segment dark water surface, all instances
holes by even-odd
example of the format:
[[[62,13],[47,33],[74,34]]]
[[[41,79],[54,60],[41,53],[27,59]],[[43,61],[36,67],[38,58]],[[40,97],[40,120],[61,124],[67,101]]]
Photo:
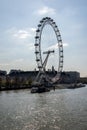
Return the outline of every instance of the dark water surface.
[[[0,130],[87,130],[87,85],[86,87],[77,89],[67,89],[57,90],[45,93],[39,94],[31,94],[29,90],[24,90],[6,91],[0,92]]]

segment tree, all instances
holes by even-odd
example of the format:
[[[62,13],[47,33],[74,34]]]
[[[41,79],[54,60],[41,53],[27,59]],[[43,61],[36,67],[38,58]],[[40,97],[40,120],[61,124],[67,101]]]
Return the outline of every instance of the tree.
[[[11,80],[9,76],[6,76],[6,88],[10,88],[11,86]]]
[[[0,89],[1,91],[2,83],[2,78],[0,76]]]

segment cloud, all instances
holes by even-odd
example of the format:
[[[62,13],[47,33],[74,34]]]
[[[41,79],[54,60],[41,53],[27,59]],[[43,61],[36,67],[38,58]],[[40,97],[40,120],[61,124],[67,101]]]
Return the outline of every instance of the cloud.
[[[10,64],[8,63],[0,63],[1,68],[3,66],[8,66]]]
[[[37,14],[42,15],[52,14],[52,15],[56,13],[55,9],[45,6],[44,7],[38,10],[37,13]]]
[[[63,43],[64,48],[65,47],[69,46],[69,44],[67,43]]]
[[[30,50],[34,50],[34,43],[30,43],[26,44],[27,48]]]
[[[12,35],[15,37],[17,37],[21,39],[24,39],[28,37],[31,37],[31,35],[28,31],[22,30],[17,30],[19,31]]]
[[[58,47],[58,43],[57,43],[53,45],[52,44],[49,48],[48,46],[48,50],[57,49]],[[63,43],[63,47],[66,47],[70,44],[67,43]]]
[[[11,61],[8,63],[0,63],[0,66],[5,66],[14,65],[15,64],[24,62],[24,59],[22,58],[18,58],[20,59],[16,59],[12,61]]]
[[[17,59],[13,61],[12,62],[11,64],[17,63],[21,63],[25,61],[24,60],[23,58],[18,58],[20,59]]]
[[[25,39],[31,37],[32,37],[36,34],[34,34],[36,30],[36,28],[28,28],[22,29],[12,28],[8,30],[7,29],[7,33],[11,34],[13,37],[21,39]]]
[[[57,43],[53,45],[52,44],[49,48],[48,46],[48,50],[57,49],[58,48],[58,44]]]
[[[35,32],[36,32],[36,28],[30,28],[30,31]]]

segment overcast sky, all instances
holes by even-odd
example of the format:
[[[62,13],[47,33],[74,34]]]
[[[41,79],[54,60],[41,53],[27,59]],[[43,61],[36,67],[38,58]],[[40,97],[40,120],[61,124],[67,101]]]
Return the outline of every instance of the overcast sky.
[[[35,50],[34,46],[35,38],[34,40],[35,35],[35,31],[39,22],[42,18],[47,16],[51,17],[55,21],[58,26],[59,27],[63,42],[64,46],[64,66],[63,70],[66,71],[77,71],[81,73],[81,76],[87,76],[87,0],[0,0],[0,70],[5,70],[9,72],[10,69],[32,70],[33,70],[37,67],[35,59],[34,48]],[[49,40],[47,35],[47,41],[51,41],[51,36]],[[47,34],[47,31],[45,27],[44,33],[46,31]],[[53,41],[53,42],[55,46],[55,42]]]

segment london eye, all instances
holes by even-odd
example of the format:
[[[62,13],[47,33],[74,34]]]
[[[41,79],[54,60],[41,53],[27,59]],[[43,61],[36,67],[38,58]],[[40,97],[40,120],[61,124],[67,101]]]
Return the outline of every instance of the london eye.
[[[59,80],[61,72],[62,72],[63,66],[63,47],[61,35],[57,25],[56,24],[54,20],[49,17],[44,17],[46,18],[42,18],[42,19],[39,23],[36,31],[35,42],[35,51],[37,66],[39,70],[39,72],[36,78],[37,83],[38,82],[41,82],[43,76],[44,77],[45,77],[46,80],[52,79],[49,81],[53,81],[54,79],[54,81]],[[46,67],[49,60],[48,59],[50,56],[51,55],[55,53],[55,48],[49,48],[48,51],[46,47],[46,50],[43,51],[42,47],[41,49],[42,44],[41,46],[42,42],[42,33],[45,26],[46,26],[49,25],[52,27],[56,37],[57,42],[56,46],[58,47],[56,48],[58,53],[57,54],[58,60],[56,59],[57,70],[55,71],[57,71],[56,75],[52,78],[52,76],[50,79],[50,77],[46,75]],[[43,60],[43,55],[45,55],[45,57]]]

